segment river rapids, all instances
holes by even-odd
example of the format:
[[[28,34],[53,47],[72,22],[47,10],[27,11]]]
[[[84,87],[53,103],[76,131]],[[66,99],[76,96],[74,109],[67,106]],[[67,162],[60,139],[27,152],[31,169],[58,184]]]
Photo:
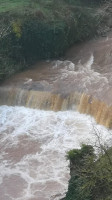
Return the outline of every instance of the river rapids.
[[[66,190],[67,192],[68,182],[70,177],[69,173],[69,164],[65,156],[67,151],[73,148],[79,148],[82,143],[95,145],[97,141],[96,137],[93,130],[93,125],[101,134],[101,143],[110,145],[112,141],[112,135],[107,129],[102,126],[96,124],[94,120],[90,116],[84,115],[74,111],[55,112],[51,111],[47,111],[32,109],[21,107],[15,107],[1,106],[0,109],[0,199],[3,200],[54,200],[54,199],[58,200],[65,195]]]
[[[99,138],[101,143],[107,146],[112,146],[112,131],[108,128],[112,128],[112,65],[111,51],[112,47],[112,34],[109,37],[86,43],[72,48],[63,60],[40,62],[30,69],[13,76],[8,80],[3,83],[0,87],[0,200],[58,200],[65,196],[68,188],[68,182],[70,178],[70,174],[69,163],[66,159],[66,153],[71,149],[76,148],[80,148],[82,143],[93,145],[97,154],[98,154]]]

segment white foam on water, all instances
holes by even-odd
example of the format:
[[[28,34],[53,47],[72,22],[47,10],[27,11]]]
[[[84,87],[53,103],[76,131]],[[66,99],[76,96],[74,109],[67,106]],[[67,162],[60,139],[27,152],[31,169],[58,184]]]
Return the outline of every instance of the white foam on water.
[[[70,88],[74,90],[77,90],[81,92],[85,92],[91,94],[97,94],[97,97],[99,97],[99,93],[101,96],[105,96],[103,95],[108,92],[110,86],[109,85],[109,80],[108,76],[105,75],[95,71],[92,67],[93,64],[95,64],[94,61],[94,56],[92,53],[88,60],[84,63],[82,65],[81,59],[78,63],[74,63],[72,62],[67,60],[63,61],[60,61],[58,60],[53,63],[53,67],[55,70],[55,68],[59,70],[59,73],[56,80],[55,81],[55,85],[57,81],[58,85],[60,80],[60,86],[61,88],[63,84],[64,85],[64,89],[62,89],[63,91],[66,87],[66,91],[69,91]]]
[[[89,70],[91,70],[91,67],[94,62],[94,57],[92,53],[88,61],[87,62],[86,64],[85,62],[85,67]]]
[[[53,67],[51,68],[55,68],[53,69],[58,68],[64,67],[62,68],[65,69],[69,71],[74,71],[75,69],[75,64],[72,62],[68,60],[65,60],[63,61],[58,60],[53,62]]]
[[[73,148],[80,148],[81,143],[92,144],[96,143],[96,137],[93,133],[93,125],[101,134],[101,143],[105,143],[111,146],[112,137],[112,133],[102,126],[96,124],[94,120],[89,116],[84,115],[77,112],[71,111],[58,112],[37,110],[35,109],[30,109],[22,107],[15,107],[1,106],[0,109],[0,177],[0,192],[1,200],[45,200],[58,200],[64,195],[67,190],[68,186],[68,181],[70,177],[69,172],[69,164],[65,157],[67,151]]]

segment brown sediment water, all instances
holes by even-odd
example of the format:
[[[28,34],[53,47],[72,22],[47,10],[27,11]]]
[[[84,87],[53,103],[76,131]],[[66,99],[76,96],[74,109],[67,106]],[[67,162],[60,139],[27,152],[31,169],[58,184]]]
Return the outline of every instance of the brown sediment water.
[[[111,54],[112,50],[112,34],[110,33],[107,38],[102,38],[77,45],[69,50],[65,57],[66,60],[49,61],[43,62],[39,62],[29,69],[23,72],[17,74],[13,76],[8,80],[4,82],[0,88],[0,104],[26,106],[26,107],[57,111],[60,110],[67,110],[69,109],[78,110],[83,113],[90,114],[93,116],[97,115],[95,118],[97,122],[110,127],[111,122],[111,118],[112,92],[112,58]],[[92,102],[89,103],[88,98],[92,97]],[[105,117],[102,116],[105,115]]]
[[[102,126],[96,124],[94,120],[88,115],[81,114],[78,112],[72,110],[70,111],[58,111],[58,112],[33,109],[17,106],[0,106],[0,196],[1,200],[21,200],[58,200],[65,196],[65,192],[67,191],[69,178],[70,178],[69,164],[65,156],[67,151],[74,148],[79,148],[82,143],[94,145],[99,146],[99,138],[97,138],[93,132],[93,126],[97,134],[101,133],[100,140],[100,144],[105,144],[111,146],[112,142],[112,132],[108,130]]]
[[[63,95],[59,94],[52,93],[47,91],[43,91],[29,90],[17,88],[1,88],[0,91],[1,98],[0,100],[0,104],[2,105],[4,104],[10,106],[23,106],[31,108],[35,108],[43,110],[51,110],[55,111],[66,110],[70,109],[72,110],[76,110],[78,109],[74,109],[78,106],[80,99],[80,94],[76,92],[77,93],[72,93],[64,97]]]
[[[82,113],[88,114],[94,117],[97,123],[105,126],[108,128],[112,128],[112,106],[107,105],[106,103],[95,98],[91,95],[86,94],[84,93],[82,94],[75,92],[65,96],[61,94],[55,94],[50,92],[29,90],[17,88],[13,88],[3,89],[4,88],[0,89],[1,96],[0,103],[1,105],[5,104],[9,106],[24,106],[26,107],[40,109],[58,111],[73,110],[78,111]]]
[[[93,133],[93,126],[101,135],[101,144],[105,143],[111,146],[112,142],[112,131],[105,128],[112,128],[112,43],[112,34],[109,34],[107,38],[103,38],[80,44],[70,49],[63,60],[39,62],[27,70],[14,75],[3,83],[0,87],[0,162],[0,200],[58,200],[64,196],[68,186],[69,174],[68,162],[66,160],[65,155],[68,150],[72,148],[80,148],[80,143],[93,144],[97,144],[97,139]],[[104,127],[97,124],[99,124],[106,126]],[[90,115],[95,118],[90,118]]]
[[[93,116],[97,123],[103,125],[108,128],[112,128],[112,107],[107,105],[106,103],[92,97],[92,96],[85,94],[84,93],[81,97],[79,107],[79,112],[81,113],[85,113],[90,115]]]

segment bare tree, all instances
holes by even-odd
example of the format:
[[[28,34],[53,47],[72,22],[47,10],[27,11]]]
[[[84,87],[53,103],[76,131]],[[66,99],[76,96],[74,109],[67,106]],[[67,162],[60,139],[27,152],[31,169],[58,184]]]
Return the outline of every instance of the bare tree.
[[[0,39],[1,39],[7,36],[11,31],[11,25],[8,25],[7,28],[4,24],[4,26],[1,26],[0,29]]]

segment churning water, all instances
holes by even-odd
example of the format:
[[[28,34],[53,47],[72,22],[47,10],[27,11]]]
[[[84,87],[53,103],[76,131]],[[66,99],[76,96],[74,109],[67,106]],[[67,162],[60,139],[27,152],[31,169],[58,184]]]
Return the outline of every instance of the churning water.
[[[68,182],[70,178],[69,163],[66,159],[66,152],[71,149],[80,147],[82,143],[90,144],[98,146],[98,138],[94,131],[100,136],[101,143],[106,143],[106,145],[112,146],[112,131],[109,131],[102,126],[96,124],[94,120],[89,116],[83,114],[79,114],[76,110],[93,116],[97,123],[104,125],[108,128],[112,128],[112,44],[112,33],[108,38],[108,40],[103,38],[102,39],[90,41],[85,44],[81,44],[70,50],[64,61],[42,62],[38,62],[37,65],[12,77],[0,86],[0,170],[0,200],[60,200],[65,194],[68,187]]]
[[[112,140],[112,134],[107,129],[100,125],[96,125],[94,120],[89,116],[73,111],[63,111],[56,112],[50,111],[46,111],[21,107],[17,107],[1,106],[0,109],[0,200],[58,200],[63,197],[68,187],[68,181],[70,177],[69,173],[69,164],[65,156],[67,151],[73,148],[80,148],[81,143],[94,144],[97,139],[93,132],[93,125],[101,134],[101,142],[105,142],[110,145]]]

